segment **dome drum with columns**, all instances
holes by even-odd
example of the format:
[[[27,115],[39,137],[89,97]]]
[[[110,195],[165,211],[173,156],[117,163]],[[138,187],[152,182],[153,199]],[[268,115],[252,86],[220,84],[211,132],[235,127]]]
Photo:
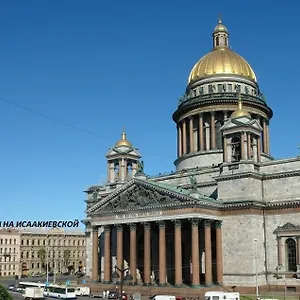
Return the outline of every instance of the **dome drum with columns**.
[[[243,58],[229,48],[229,34],[227,29],[220,19],[218,24],[213,31],[213,47],[212,51],[205,55],[195,64],[190,73],[185,95],[179,101],[178,109],[173,113],[173,120],[177,123],[178,139],[178,157],[175,163],[178,170],[190,167],[196,163],[201,167],[205,167],[213,165],[219,165],[222,161],[223,143],[222,139],[221,128],[232,113],[235,111],[240,97],[242,98],[244,109],[248,111],[251,117],[258,120],[263,129],[261,140],[262,160],[268,160],[272,159],[270,155],[268,125],[273,113],[266,103],[264,95],[260,91],[256,76],[249,63]]]

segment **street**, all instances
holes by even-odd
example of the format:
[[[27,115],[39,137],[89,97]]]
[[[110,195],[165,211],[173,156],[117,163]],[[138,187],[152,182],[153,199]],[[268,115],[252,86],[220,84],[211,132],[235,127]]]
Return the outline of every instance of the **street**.
[[[24,298],[21,293],[11,292],[10,293],[13,297],[14,300],[22,300],[20,299],[24,300]],[[80,300],[84,300],[91,299],[93,298],[85,297],[87,296],[83,297],[77,296],[77,299]],[[47,299],[51,299],[49,298],[44,298]]]
[[[75,275],[56,275],[56,282],[65,282],[69,280],[72,281],[77,281],[78,279],[79,278]],[[20,278],[17,282],[42,282],[42,283],[46,282],[47,278],[45,276],[43,277],[36,277]],[[15,285],[17,281],[13,278],[1,278],[0,276],[0,284],[6,286],[11,285]],[[53,276],[52,276],[50,277],[49,278],[49,282],[53,282]]]

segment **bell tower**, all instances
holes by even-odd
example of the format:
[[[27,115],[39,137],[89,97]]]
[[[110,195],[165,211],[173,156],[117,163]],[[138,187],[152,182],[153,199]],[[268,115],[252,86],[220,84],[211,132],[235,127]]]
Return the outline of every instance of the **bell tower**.
[[[141,156],[137,148],[134,148],[131,143],[127,139],[126,134],[124,131],[121,135],[121,139],[115,144],[115,146],[110,149],[106,155],[107,161],[107,166],[108,170],[107,181],[108,184],[114,184],[121,183],[125,182],[129,180],[135,175],[137,171],[137,167]]]
[[[261,194],[262,182],[259,173],[261,158],[261,138],[262,128],[257,119],[253,119],[247,110],[243,109],[243,103],[240,95],[239,94],[238,107],[230,116],[230,117],[221,128],[223,140],[223,162],[220,166],[220,174],[215,178],[218,185],[218,196],[221,201],[262,201],[262,192]]]
[[[262,128],[257,120],[251,118],[251,116],[243,107],[241,95],[239,95],[238,105],[238,109],[233,112],[230,117],[221,128],[223,136],[224,149],[223,154],[223,162],[228,164],[241,162],[246,161],[251,161],[254,163],[259,163],[261,160],[261,142],[260,144]]]

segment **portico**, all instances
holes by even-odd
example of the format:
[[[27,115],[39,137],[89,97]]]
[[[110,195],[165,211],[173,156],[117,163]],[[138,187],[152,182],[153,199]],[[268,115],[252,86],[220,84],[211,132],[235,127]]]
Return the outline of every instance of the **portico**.
[[[93,281],[100,281],[107,284],[111,283],[113,232],[116,237],[116,256],[117,266],[120,270],[122,265],[128,266],[134,284],[142,284],[146,286],[157,285],[162,287],[168,285],[179,287],[186,285],[195,287],[206,286],[223,282],[222,231],[221,227],[222,221],[216,218],[217,203],[213,203],[210,198],[197,199],[190,195],[172,191],[148,181],[135,178],[127,184],[125,189],[108,202],[102,204],[92,212],[92,218],[93,250],[92,267]],[[98,232],[100,227],[104,227],[104,273],[101,279],[99,273],[98,240]],[[118,206],[111,210],[117,198]]]

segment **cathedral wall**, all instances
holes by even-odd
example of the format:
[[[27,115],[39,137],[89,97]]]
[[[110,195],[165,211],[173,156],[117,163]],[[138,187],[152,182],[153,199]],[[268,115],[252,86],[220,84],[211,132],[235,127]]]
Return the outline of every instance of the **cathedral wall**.
[[[266,242],[267,250],[267,264],[268,272],[273,273],[270,274],[268,279],[271,284],[283,284],[284,279],[276,279],[274,276],[275,270],[278,265],[278,252],[276,236],[274,232],[278,227],[283,225],[289,222],[295,225],[300,225],[300,213],[290,213],[286,214],[272,214],[266,215],[265,221],[266,223],[266,236],[267,244]],[[283,259],[284,271],[286,266],[285,261],[286,254],[284,246],[282,246],[282,253]],[[300,285],[300,281],[292,278],[288,280],[294,283]],[[284,245],[284,241],[282,244]]]
[[[224,284],[228,286],[232,285],[255,286],[256,258],[256,248],[257,250],[257,269],[259,276],[259,284],[264,286],[265,282],[264,271],[265,273],[264,258],[264,251],[263,218],[262,214],[246,214],[244,215],[236,215],[224,216],[223,221],[222,229],[223,245],[224,281]]]
[[[263,173],[274,173],[287,171],[291,171],[300,170],[300,157],[295,158],[281,160],[277,160],[267,163],[263,163],[260,168],[260,171]]]
[[[260,179],[250,178],[237,178],[237,179],[221,181],[218,182],[218,199],[229,201],[228,200],[232,201],[237,200],[235,201],[242,200],[262,200],[262,188],[261,190],[262,183]]]
[[[300,181],[299,176],[292,176],[294,177],[277,178],[266,180],[265,179],[263,183],[264,199],[266,201],[272,202],[289,200],[298,199],[300,198]]]

